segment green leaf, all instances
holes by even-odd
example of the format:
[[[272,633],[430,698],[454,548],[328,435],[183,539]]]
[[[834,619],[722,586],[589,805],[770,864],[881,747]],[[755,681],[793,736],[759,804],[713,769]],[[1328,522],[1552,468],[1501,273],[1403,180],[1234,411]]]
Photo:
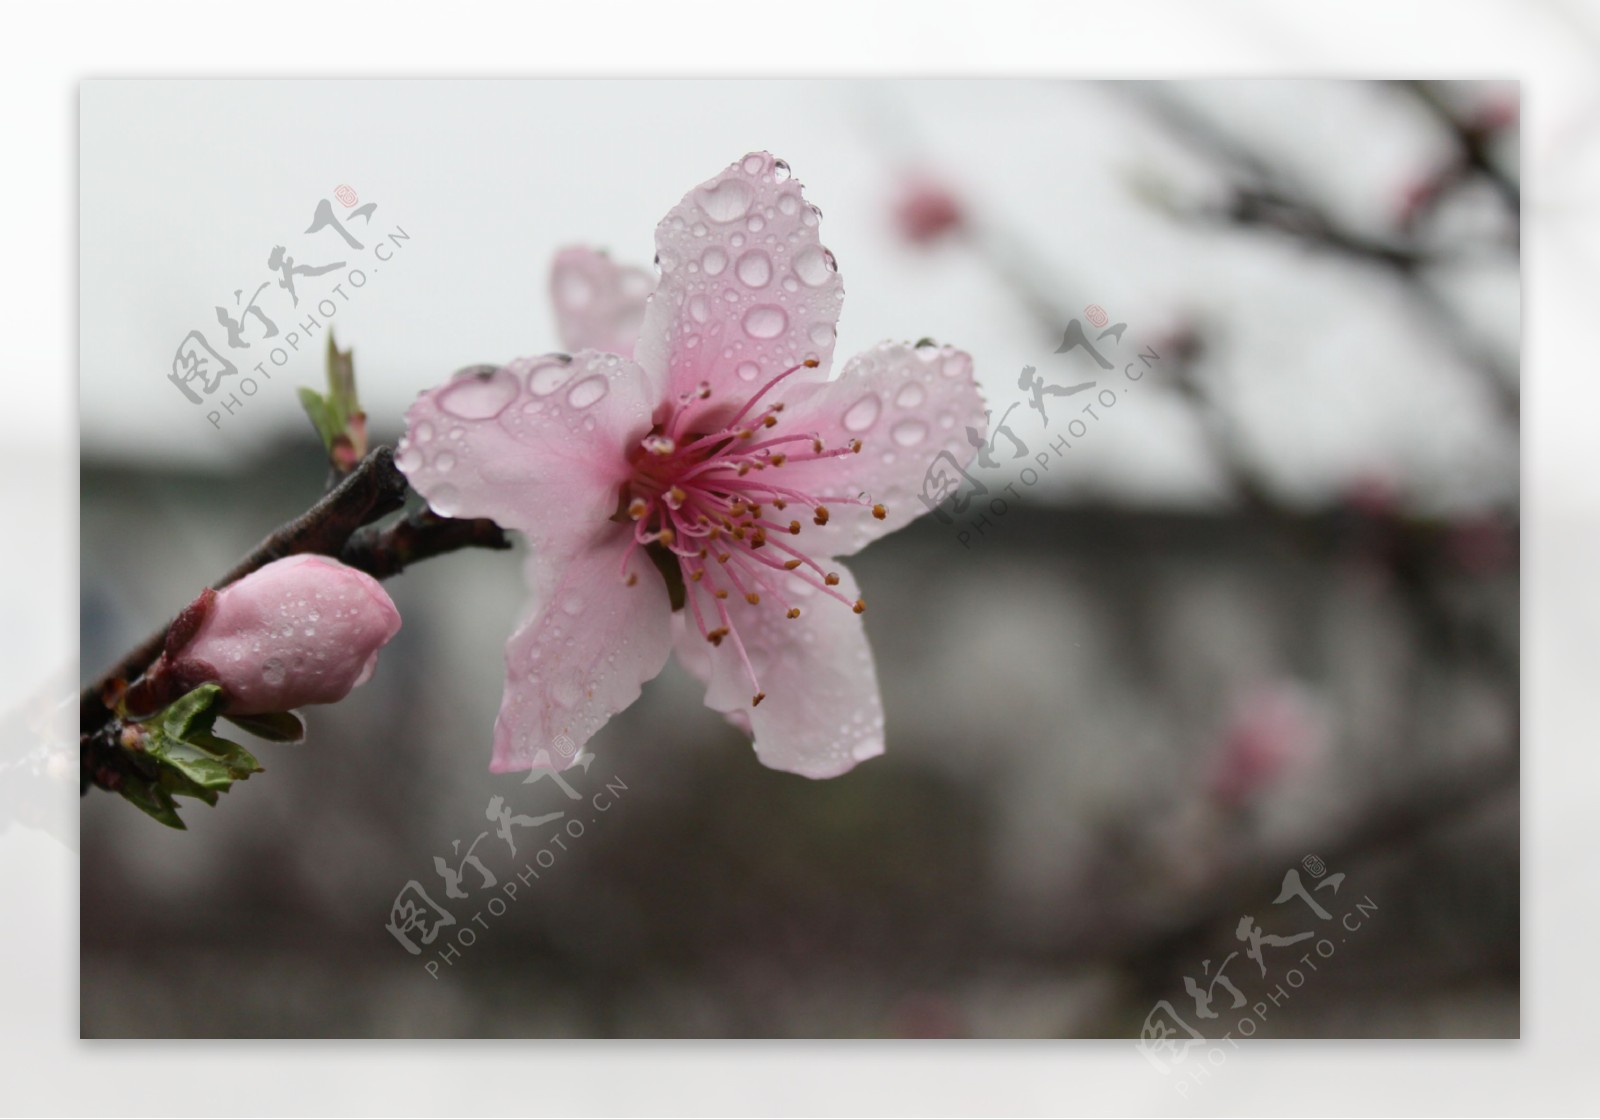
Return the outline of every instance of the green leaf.
[[[175,829],[186,830],[186,826],[178,815],[171,792],[160,785],[135,774],[125,774],[118,791],[127,800],[158,821]]]
[[[142,749],[129,752],[129,761],[120,790],[123,796],[154,818],[171,827],[182,828],[174,797],[196,798],[214,806],[220,794],[263,768],[245,748],[213,733],[222,691],[219,685],[210,682],[179,698],[143,725]],[[280,720],[277,726],[288,729]]]
[[[326,448],[331,449],[333,441],[343,429],[335,417],[328,401],[313,389],[301,386],[297,391],[301,404]]]

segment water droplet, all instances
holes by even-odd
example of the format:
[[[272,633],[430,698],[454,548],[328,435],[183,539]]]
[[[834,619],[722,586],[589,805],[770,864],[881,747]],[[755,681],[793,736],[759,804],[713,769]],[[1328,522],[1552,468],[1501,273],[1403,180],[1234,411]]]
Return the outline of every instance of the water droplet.
[[[434,436],[434,430],[432,425],[426,421],[422,421],[416,425],[412,433],[413,437],[417,443],[425,443],[430,441]]]
[[[902,447],[912,447],[922,442],[928,434],[928,425],[919,419],[906,419],[896,424],[891,430],[891,436],[895,443]]]
[[[484,420],[498,416],[519,394],[518,385],[513,375],[501,368],[488,377],[468,376],[452,383],[439,395],[438,406],[446,413],[461,419]]]
[[[800,285],[796,279],[792,276],[785,276],[782,282],[782,286],[786,292],[794,293],[798,290]]]
[[[761,174],[765,166],[765,160],[760,154],[751,154],[744,159],[743,163],[743,167],[746,173],[753,176]]]
[[[792,174],[790,166],[787,162],[781,159],[774,160],[773,169],[775,181],[781,182],[786,181]]]
[[[576,370],[568,363],[551,361],[533,368],[528,377],[529,390],[537,396],[547,396],[557,391],[571,379]]]
[[[430,507],[439,515],[449,517],[457,515],[462,510],[462,497],[460,492],[454,485],[444,484],[434,488],[432,492],[426,495]]]
[[[942,367],[943,375],[951,378],[964,375],[971,374],[971,357],[962,351],[953,351],[946,356]]]
[[[269,686],[276,686],[282,683],[286,676],[286,668],[281,658],[273,657],[265,661],[262,667],[262,681]]]
[[[582,600],[579,596],[573,595],[565,599],[562,604],[563,611],[570,616],[575,616],[581,613],[584,604]]]
[[[443,473],[451,471],[456,463],[456,457],[451,453],[447,451],[442,451],[434,459],[433,465],[436,470]]]
[[[866,431],[875,423],[880,413],[881,403],[876,395],[870,393],[860,399],[845,412],[842,422],[846,429],[857,433]]]
[[[770,282],[772,274],[771,260],[765,252],[759,249],[752,249],[741,257],[736,266],[736,273],[740,281],[750,288],[757,289],[764,287]]]
[[[760,232],[765,226],[765,221],[760,215],[755,215],[750,217],[746,227],[752,232]]]
[[[560,706],[570,708],[577,702],[581,694],[577,685],[569,680],[563,679],[554,683],[551,688],[551,696]]]
[[[410,474],[422,466],[423,460],[419,451],[414,447],[407,444],[400,451],[395,460],[397,467],[404,473]]]
[[[701,259],[701,265],[707,275],[712,276],[720,275],[727,266],[727,256],[719,247],[707,248]]]
[[[769,339],[777,337],[783,333],[788,324],[787,314],[782,308],[769,304],[760,304],[749,309],[743,319],[743,327],[751,337],[759,339]]]
[[[742,247],[745,243],[746,239],[743,233],[735,233],[730,237],[729,242],[732,247],[737,248]]]
[[[710,317],[710,310],[708,302],[703,294],[696,294],[689,299],[688,308],[691,317],[698,323],[706,323]]]
[[[955,417],[949,413],[945,413],[940,415],[938,422],[941,428],[947,430],[951,429],[955,423]]]
[[[755,380],[759,374],[761,368],[754,362],[746,361],[740,363],[736,368],[736,374],[744,381],[751,382]]]
[[[905,384],[898,392],[895,398],[895,403],[897,407],[910,409],[919,406],[925,398],[925,391],[919,383],[912,381]]]
[[[586,378],[573,386],[567,395],[567,402],[574,409],[584,409],[594,404],[604,397],[608,390],[608,383],[604,377],[597,375]]]
[[[809,336],[813,344],[819,346],[827,346],[832,342],[835,336],[835,329],[832,324],[824,322],[813,323],[809,330]]]
[[[706,236],[708,232],[708,228],[702,223],[697,222],[691,228],[691,232],[696,238]]]
[[[778,210],[787,216],[794,216],[798,211],[799,207],[799,203],[796,197],[791,194],[783,194],[778,201]]]
[[[820,246],[813,245],[807,247],[795,256],[793,265],[795,274],[798,278],[809,286],[816,287],[825,284],[834,270],[830,263],[832,259],[828,251]]]
[[[742,217],[748,212],[754,197],[753,189],[742,180],[728,179],[713,188],[699,190],[697,200],[701,208],[712,221],[720,223],[732,222]]]

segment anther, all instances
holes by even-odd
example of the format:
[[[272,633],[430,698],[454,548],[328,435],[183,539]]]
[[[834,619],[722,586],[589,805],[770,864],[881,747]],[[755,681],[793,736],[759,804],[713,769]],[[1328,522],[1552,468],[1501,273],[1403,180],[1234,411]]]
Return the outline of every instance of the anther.
[[[641,519],[649,512],[649,504],[640,498],[636,497],[630,501],[628,508],[628,513],[631,519],[636,521]]]
[[[825,575],[824,581],[826,585],[831,586],[837,585],[840,581],[839,574],[830,572]]]
[[[630,572],[625,581],[625,585],[631,587],[637,584],[638,578],[637,574]]]
[[[802,561],[798,559],[792,559],[784,563],[783,566],[786,570],[792,571],[801,566]]]
[[[818,505],[814,511],[814,523],[819,526],[827,525],[829,518],[829,510],[824,506]]]
[[[790,608],[787,612],[786,616],[790,619],[797,619],[801,613],[800,609],[796,607],[797,608]]]
[[[754,592],[750,592],[745,595],[746,602],[752,605],[758,605],[760,601],[760,597],[758,593]]]
[[[848,445],[851,452],[858,454],[861,452],[863,444],[860,439],[852,439]]]
[[[789,532],[793,535],[798,535],[801,531],[801,526],[799,520],[791,520],[789,527]]]
[[[765,692],[757,692],[752,699],[752,707],[758,706],[765,697]]]
[[[873,515],[876,519],[883,520],[887,518],[887,512],[885,506],[880,503],[874,505],[872,511]]]
[[[867,608],[864,599],[858,599],[854,604],[853,609],[854,613],[859,614],[863,614]]]

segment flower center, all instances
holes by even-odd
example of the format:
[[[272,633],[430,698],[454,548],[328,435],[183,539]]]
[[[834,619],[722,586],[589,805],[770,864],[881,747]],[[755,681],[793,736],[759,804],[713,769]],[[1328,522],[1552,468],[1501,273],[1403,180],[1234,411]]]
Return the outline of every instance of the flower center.
[[[731,593],[756,606],[768,601],[792,620],[802,615],[784,591],[796,579],[863,613],[865,600],[852,600],[836,589],[840,576],[826,569],[798,546],[806,518],[819,527],[829,521],[828,504],[869,505],[868,498],[813,493],[783,485],[782,468],[789,464],[835,458],[861,452],[860,439],[830,449],[816,432],[783,431],[783,403],[758,404],[778,384],[798,369],[818,366],[813,359],[779,373],[728,415],[727,406],[713,400],[708,383],[680,396],[668,418],[645,437],[630,458],[634,473],[623,494],[626,516],[634,522],[633,540],[623,561],[624,571],[635,548],[657,546],[677,562],[691,614],[703,637],[715,646],[731,638],[754,687],[753,706],[766,697],[725,603]],[[695,589],[707,594],[716,614],[709,620]],[[871,506],[879,520],[887,515],[882,505]],[[807,517],[792,517],[790,507],[804,510]]]

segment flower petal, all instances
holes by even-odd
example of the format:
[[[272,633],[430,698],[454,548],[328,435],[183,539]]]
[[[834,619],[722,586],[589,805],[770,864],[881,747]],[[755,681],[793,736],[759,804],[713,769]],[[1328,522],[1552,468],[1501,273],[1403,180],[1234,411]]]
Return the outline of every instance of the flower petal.
[[[640,550],[629,552],[630,528],[614,524],[590,547],[565,565],[538,601],[533,615],[506,644],[506,687],[496,727],[491,772],[501,773],[538,768],[566,769],[601,725],[637,700],[643,683],[660,673],[672,648],[671,606],[665,582]],[[633,586],[623,586],[620,576],[626,555],[629,570],[639,577]],[[542,577],[530,559],[530,582]]]
[[[622,357],[586,351],[569,358],[549,357],[517,360],[504,367],[480,373],[466,371],[439,388],[423,394],[407,413],[407,433],[400,443],[396,463],[439,515],[487,518],[528,535],[541,570],[533,585],[542,594],[566,562],[595,545],[617,511],[620,489],[629,472],[626,454],[649,429],[654,399],[642,369]]]
[[[636,357],[670,398],[708,381],[719,399],[729,390],[748,391],[807,359],[817,359],[822,373],[804,369],[794,376],[821,379],[831,361],[843,289],[833,256],[819,242],[820,211],[805,201],[786,164],[763,152],[748,155],[691,192],[660,222],[656,233],[657,263],[662,276],[647,306]]]
[[[796,581],[784,590],[803,613],[793,620],[770,598],[755,606],[735,598],[724,604],[765,696],[758,705],[751,705],[755,689],[736,642],[730,637],[711,647],[692,621],[678,628],[677,647],[680,663],[709,684],[705,703],[738,726],[746,719],[759,760],[768,767],[820,779],[839,775],[884,751],[883,712],[872,654],[861,619],[849,606]],[[860,595],[851,572],[838,566],[839,591],[853,601]],[[704,591],[692,588],[703,613],[715,617],[715,604]]]
[[[806,523],[797,544],[813,556],[848,555],[927,512],[945,496],[938,485],[941,478],[971,490],[959,475],[978,453],[968,429],[982,442],[988,430],[983,401],[973,377],[971,356],[953,347],[885,342],[852,358],[835,381],[800,386],[784,394],[783,431],[816,431],[827,448],[839,448],[858,438],[863,446],[858,454],[787,463],[773,473],[776,482],[803,492],[840,499],[863,497],[867,503],[828,505],[829,517],[825,527]],[[887,515],[882,521],[873,516],[872,505],[881,503]]]
[[[569,247],[558,252],[551,269],[551,294],[563,347],[572,352],[589,349],[632,357],[647,303],[655,280],[643,269],[619,265],[606,254],[586,247]]]

